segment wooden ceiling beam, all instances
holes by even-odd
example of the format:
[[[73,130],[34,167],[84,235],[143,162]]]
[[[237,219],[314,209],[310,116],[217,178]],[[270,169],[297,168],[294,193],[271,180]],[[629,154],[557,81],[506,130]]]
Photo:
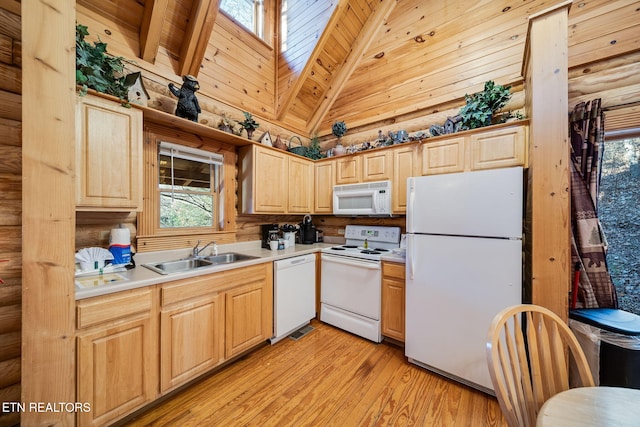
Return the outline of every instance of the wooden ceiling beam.
[[[311,134],[316,132],[322,120],[333,104],[344,87],[346,83],[361,61],[364,53],[369,47],[376,33],[388,18],[397,3],[397,0],[382,0],[378,4],[367,20],[352,46],[351,51],[344,63],[333,76],[329,87],[322,100],[318,105],[307,124],[307,131]]]
[[[144,13],[141,25],[139,41],[140,43],[140,57],[146,62],[154,63],[158,51],[167,5],[169,0],[147,0],[145,3]]]
[[[302,71],[296,80],[287,97],[278,109],[277,116],[278,120],[283,120],[288,111],[297,97],[305,82],[312,70],[324,48],[331,36],[331,32],[335,29],[337,24],[340,20],[343,12],[349,3],[349,0],[339,0],[334,10],[311,55],[307,61]]]
[[[189,21],[182,44],[177,74],[182,75],[189,74],[197,77],[200,69],[219,9],[219,2],[214,0],[196,0],[193,4]]]

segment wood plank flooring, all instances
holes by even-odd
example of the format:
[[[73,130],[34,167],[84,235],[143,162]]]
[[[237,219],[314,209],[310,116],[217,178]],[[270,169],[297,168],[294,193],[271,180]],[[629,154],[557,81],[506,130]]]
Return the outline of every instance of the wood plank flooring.
[[[312,321],[314,330],[296,342],[288,337],[272,346],[264,346],[177,394],[161,404],[121,425],[134,426],[356,426],[501,426],[506,424],[495,398],[410,364],[406,360],[403,348],[387,343],[376,344],[317,321]]]

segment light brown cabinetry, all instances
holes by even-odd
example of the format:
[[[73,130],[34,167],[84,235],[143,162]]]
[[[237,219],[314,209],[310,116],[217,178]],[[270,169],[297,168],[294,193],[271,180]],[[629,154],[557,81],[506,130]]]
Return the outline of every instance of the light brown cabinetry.
[[[312,161],[289,155],[287,155],[288,167],[287,175],[288,181],[288,194],[287,213],[301,213],[306,214],[312,212],[314,196],[314,164]]]
[[[382,266],[383,277],[382,280],[382,319],[381,321],[382,335],[404,342],[405,338],[405,265],[401,263],[383,261]]]
[[[136,211],[142,208],[142,110],[131,108],[126,108],[118,103],[87,94],[76,99],[76,170],[77,174],[76,185],[76,210],[121,211]]]
[[[106,425],[157,398],[158,365],[157,350],[157,318],[154,314],[154,289],[145,289],[121,292],[117,294],[87,299],[77,302],[77,401],[89,403],[92,411],[77,413],[78,426]]]
[[[161,286],[160,335],[160,386],[163,393],[183,384],[220,363],[224,355],[224,295],[210,289],[208,276],[201,276],[196,278],[177,281]]]
[[[489,169],[522,165],[526,165],[526,152],[527,128],[523,126],[517,126],[498,129],[491,131],[474,134],[469,135],[468,141],[470,154],[470,170],[476,170]]]
[[[333,211],[333,187],[335,183],[335,171],[336,169],[334,160],[326,160],[328,161],[317,162],[315,165],[315,187],[314,208],[313,213],[327,213],[331,214]]]
[[[225,300],[226,321],[225,350],[225,357],[230,358],[272,337],[273,331],[273,291],[272,287],[273,267],[272,263],[266,263],[242,269],[231,270],[224,278],[226,283],[233,284],[233,288],[226,291]]]
[[[407,178],[411,177],[416,175],[418,170],[417,165],[417,145],[408,145],[393,149],[390,151],[392,159],[392,212],[396,214],[402,214],[406,213],[407,197]]]
[[[436,140],[426,142],[422,144],[421,162],[422,160],[421,174],[426,175],[459,172],[517,166],[527,166],[527,125],[517,124],[515,125],[503,125],[490,130],[475,130],[461,133],[454,136],[440,137]]]
[[[360,182],[361,176],[361,169],[360,165],[361,157],[357,155],[348,155],[346,156],[341,156],[336,158],[336,184],[340,185]]]
[[[240,148],[239,170],[241,211],[247,214],[268,214],[309,213],[313,208],[314,166],[313,161],[298,157],[280,150],[255,144]]]
[[[367,152],[361,155],[362,173],[362,181],[366,182],[369,181],[379,181],[390,180],[392,177],[392,151],[388,150],[375,151]]]

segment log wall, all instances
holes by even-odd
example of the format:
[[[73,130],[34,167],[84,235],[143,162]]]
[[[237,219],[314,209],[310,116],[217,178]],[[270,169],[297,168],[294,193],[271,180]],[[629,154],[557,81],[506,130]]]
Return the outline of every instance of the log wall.
[[[21,243],[22,229],[22,200],[21,98],[22,76],[20,4],[4,2],[0,6],[0,153],[0,193],[2,197],[0,204],[0,278],[5,283],[0,283],[0,401],[20,401],[21,355],[21,331],[22,249]],[[0,413],[0,427],[13,425],[19,422],[19,413]]]

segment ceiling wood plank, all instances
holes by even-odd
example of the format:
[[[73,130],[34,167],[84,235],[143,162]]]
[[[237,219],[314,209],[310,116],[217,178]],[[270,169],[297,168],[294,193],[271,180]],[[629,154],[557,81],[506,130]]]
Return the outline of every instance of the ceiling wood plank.
[[[307,128],[310,134],[316,132],[320,123],[337,98],[362,58],[364,53],[368,48],[372,41],[376,33],[388,18],[397,3],[397,0],[389,0],[385,1],[381,1],[372,13],[357,37],[351,51],[344,64],[333,77],[331,84],[320,103],[317,107],[308,123]]]
[[[186,30],[181,49],[179,64],[177,69],[179,75],[190,74],[197,77],[201,63],[202,63],[218,12],[219,6],[217,1],[211,0],[196,0],[193,4],[190,17],[189,24]]]
[[[325,30],[335,28],[342,17],[343,10],[347,7],[349,0],[339,0],[330,18],[311,55],[307,61],[301,73],[297,78],[286,99],[281,104],[277,114],[278,120],[282,120],[285,116],[297,97],[306,80],[306,76],[310,74],[317,60],[331,36],[331,31]]]
[[[140,30],[140,57],[147,62],[154,63],[158,50],[162,33],[162,27],[164,20],[168,2],[170,0],[146,0],[143,18]]]

